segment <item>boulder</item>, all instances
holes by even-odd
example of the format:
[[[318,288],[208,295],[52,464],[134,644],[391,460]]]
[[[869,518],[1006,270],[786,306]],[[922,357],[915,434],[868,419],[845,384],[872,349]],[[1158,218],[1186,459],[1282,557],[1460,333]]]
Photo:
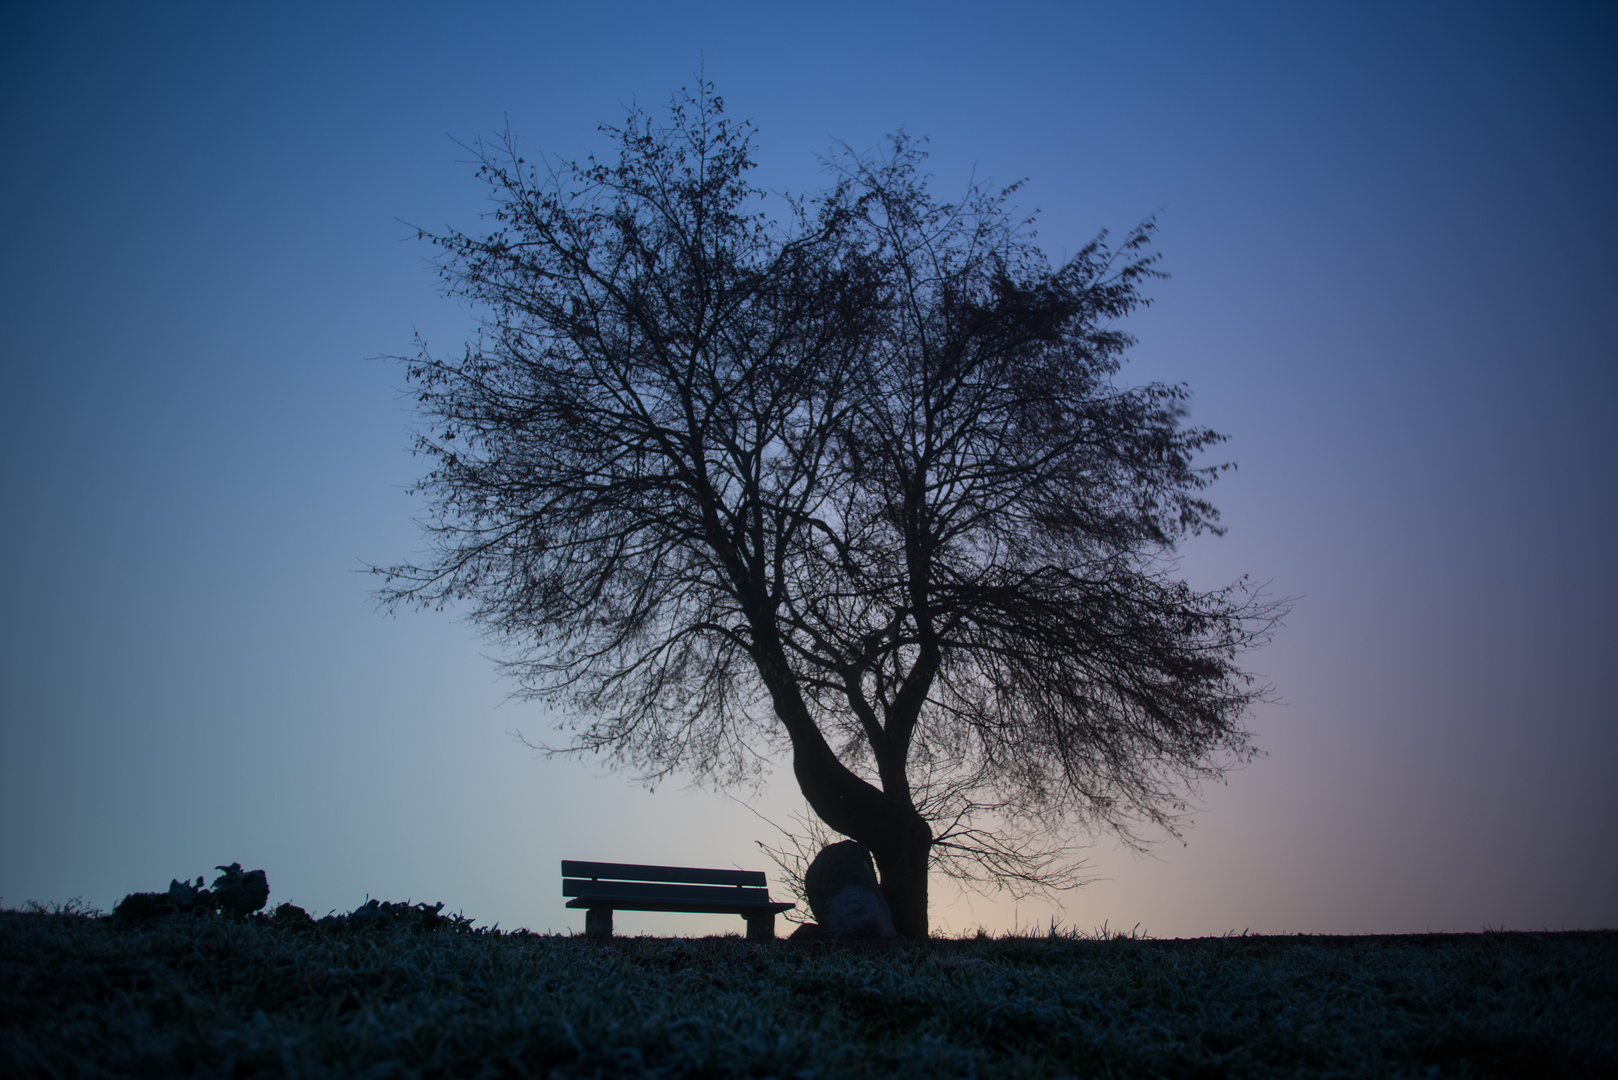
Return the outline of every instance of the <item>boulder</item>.
[[[844,841],[826,846],[811,863],[805,875],[805,892],[816,922],[825,936],[833,938],[892,938],[897,936],[889,907],[880,890],[869,851],[855,841]]]

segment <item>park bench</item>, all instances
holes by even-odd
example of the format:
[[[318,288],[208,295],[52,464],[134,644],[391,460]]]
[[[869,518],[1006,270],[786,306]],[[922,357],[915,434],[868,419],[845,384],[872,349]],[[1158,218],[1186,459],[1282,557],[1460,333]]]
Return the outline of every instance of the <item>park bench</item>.
[[[764,872],[589,862],[562,860],[563,896],[571,898],[566,907],[586,910],[586,935],[599,940],[612,937],[612,912],[618,910],[740,914],[746,920],[748,941],[773,941],[775,915],[796,905],[769,899]]]

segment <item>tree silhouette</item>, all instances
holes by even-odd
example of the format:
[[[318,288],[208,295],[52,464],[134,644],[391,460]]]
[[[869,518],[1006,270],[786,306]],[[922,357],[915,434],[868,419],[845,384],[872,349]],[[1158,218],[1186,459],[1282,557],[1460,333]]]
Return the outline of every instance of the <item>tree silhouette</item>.
[[[918,169],[923,153],[902,135],[881,158],[844,152],[817,198],[772,200],[749,182],[751,126],[730,121],[710,84],[675,96],[664,121],[636,109],[616,128],[617,160],[532,167],[506,142],[476,151],[495,204],[489,233],[429,232],[447,289],[485,312],[483,335],[454,360],[421,351],[404,362],[419,408],[430,558],[381,570],[388,606],[457,604],[504,646],[522,693],[571,707],[572,749],[603,751],[648,778],[679,770],[724,784],[785,753],[809,806],[829,827],[870,847],[901,935],[926,936],[928,867],[1020,885],[1051,879],[1061,839],[1074,827],[1172,826],[1188,788],[1252,754],[1242,717],[1259,692],[1235,661],[1273,627],[1277,612],[1242,585],[1201,593],[1172,576],[1175,541],[1217,525],[1217,513],[1199,494],[1218,472],[1192,460],[1221,436],[1186,425],[1183,388],[1114,384],[1129,339],[1113,323],[1145,302],[1139,288],[1156,274],[1149,221],[1112,248],[1104,236],[1052,269],[1002,193],[973,186],[959,202],[935,201]]]

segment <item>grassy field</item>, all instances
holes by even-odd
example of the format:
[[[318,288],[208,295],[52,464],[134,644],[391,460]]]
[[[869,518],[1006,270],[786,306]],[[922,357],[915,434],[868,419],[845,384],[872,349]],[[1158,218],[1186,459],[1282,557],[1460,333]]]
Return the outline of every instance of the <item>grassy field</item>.
[[[97,1076],[456,1077],[831,1077],[1618,1076],[1618,932],[1149,940],[1064,936],[966,940],[891,947],[636,938],[599,946],[578,938],[473,931],[445,920],[436,931],[276,925],[271,919],[174,918],[133,929],[79,913],[0,911],[0,1075],[11,1078]]]

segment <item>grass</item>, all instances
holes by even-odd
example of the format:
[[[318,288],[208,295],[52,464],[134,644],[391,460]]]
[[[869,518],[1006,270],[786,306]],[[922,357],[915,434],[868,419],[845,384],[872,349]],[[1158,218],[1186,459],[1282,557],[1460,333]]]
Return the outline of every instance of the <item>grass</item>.
[[[433,932],[277,925],[269,919],[177,918],[128,929],[80,910],[0,912],[0,1075],[17,1078],[99,1076],[452,1077],[833,1077],[1618,1076],[1618,932],[1145,940],[1125,935],[949,940],[889,947],[632,938],[601,947],[579,938],[471,931],[459,922]]]

